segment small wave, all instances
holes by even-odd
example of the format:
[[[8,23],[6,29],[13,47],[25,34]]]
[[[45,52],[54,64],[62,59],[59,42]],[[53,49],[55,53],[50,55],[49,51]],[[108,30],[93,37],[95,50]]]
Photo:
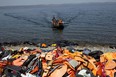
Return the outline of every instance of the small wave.
[[[35,21],[25,17],[12,15],[13,14],[4,13],[4,16],[6,16],[14,18],[20,20],[24,20],[32,23],[36,25],[44,25],[41,23],[39,23]]]

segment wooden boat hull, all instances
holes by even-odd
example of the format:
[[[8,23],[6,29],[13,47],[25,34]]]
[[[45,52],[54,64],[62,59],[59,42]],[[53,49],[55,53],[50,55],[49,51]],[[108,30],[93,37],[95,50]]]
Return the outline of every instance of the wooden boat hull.
[[[62,24],[56,25],[52,24],[53,26],[51,27],[58,29],[63,29],[64,27],[64,25]]]

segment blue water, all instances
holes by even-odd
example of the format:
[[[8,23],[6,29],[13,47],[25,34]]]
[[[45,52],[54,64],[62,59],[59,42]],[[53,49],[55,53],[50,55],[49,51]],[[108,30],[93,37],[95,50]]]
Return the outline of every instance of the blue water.
[[[112,44],[116,44],[116,3],[90,3],[86,4],[76,4],[58,5],[47,5],[29,6],[20,6],[4,7],[0,7],[0,42],[28,41],[48,40],[48,39],[52,41],[61,40],[69,40],[78,41],[95,43]],[[51,27],[51,20],[53,16],[55,16],[58,18],[62,18],[65,24],[64,25],[64,29],[62,30],[56,30],[52,28]]]

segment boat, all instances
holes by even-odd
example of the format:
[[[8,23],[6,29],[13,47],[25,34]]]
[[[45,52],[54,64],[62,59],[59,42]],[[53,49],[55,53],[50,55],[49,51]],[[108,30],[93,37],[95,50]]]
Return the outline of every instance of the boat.
[[[63,29],[64,27],[62,19],[57,19],[54,17],[53,16],[52,23],[52,27],[58,29]]]

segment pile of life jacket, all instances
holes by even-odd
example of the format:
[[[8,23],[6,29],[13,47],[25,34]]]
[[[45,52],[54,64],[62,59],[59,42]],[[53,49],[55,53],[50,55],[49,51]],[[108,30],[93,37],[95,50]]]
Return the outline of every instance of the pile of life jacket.
[[[116,52],[110,52],[104,53],[101,51],[95,50],[97,51],[92,51],[88,49],[81,50],[77,50],[73,48],[62,48],[59,46],[58,46],[52,50],[50,50],[47,52],[45,52],[39,48],[31,49],[30,49],[26,47],[22,48],[19,50],[6,50],[4,49],[0,50],[0,77],[116,77]],[[44,44],[43,46],[45,46]]]

